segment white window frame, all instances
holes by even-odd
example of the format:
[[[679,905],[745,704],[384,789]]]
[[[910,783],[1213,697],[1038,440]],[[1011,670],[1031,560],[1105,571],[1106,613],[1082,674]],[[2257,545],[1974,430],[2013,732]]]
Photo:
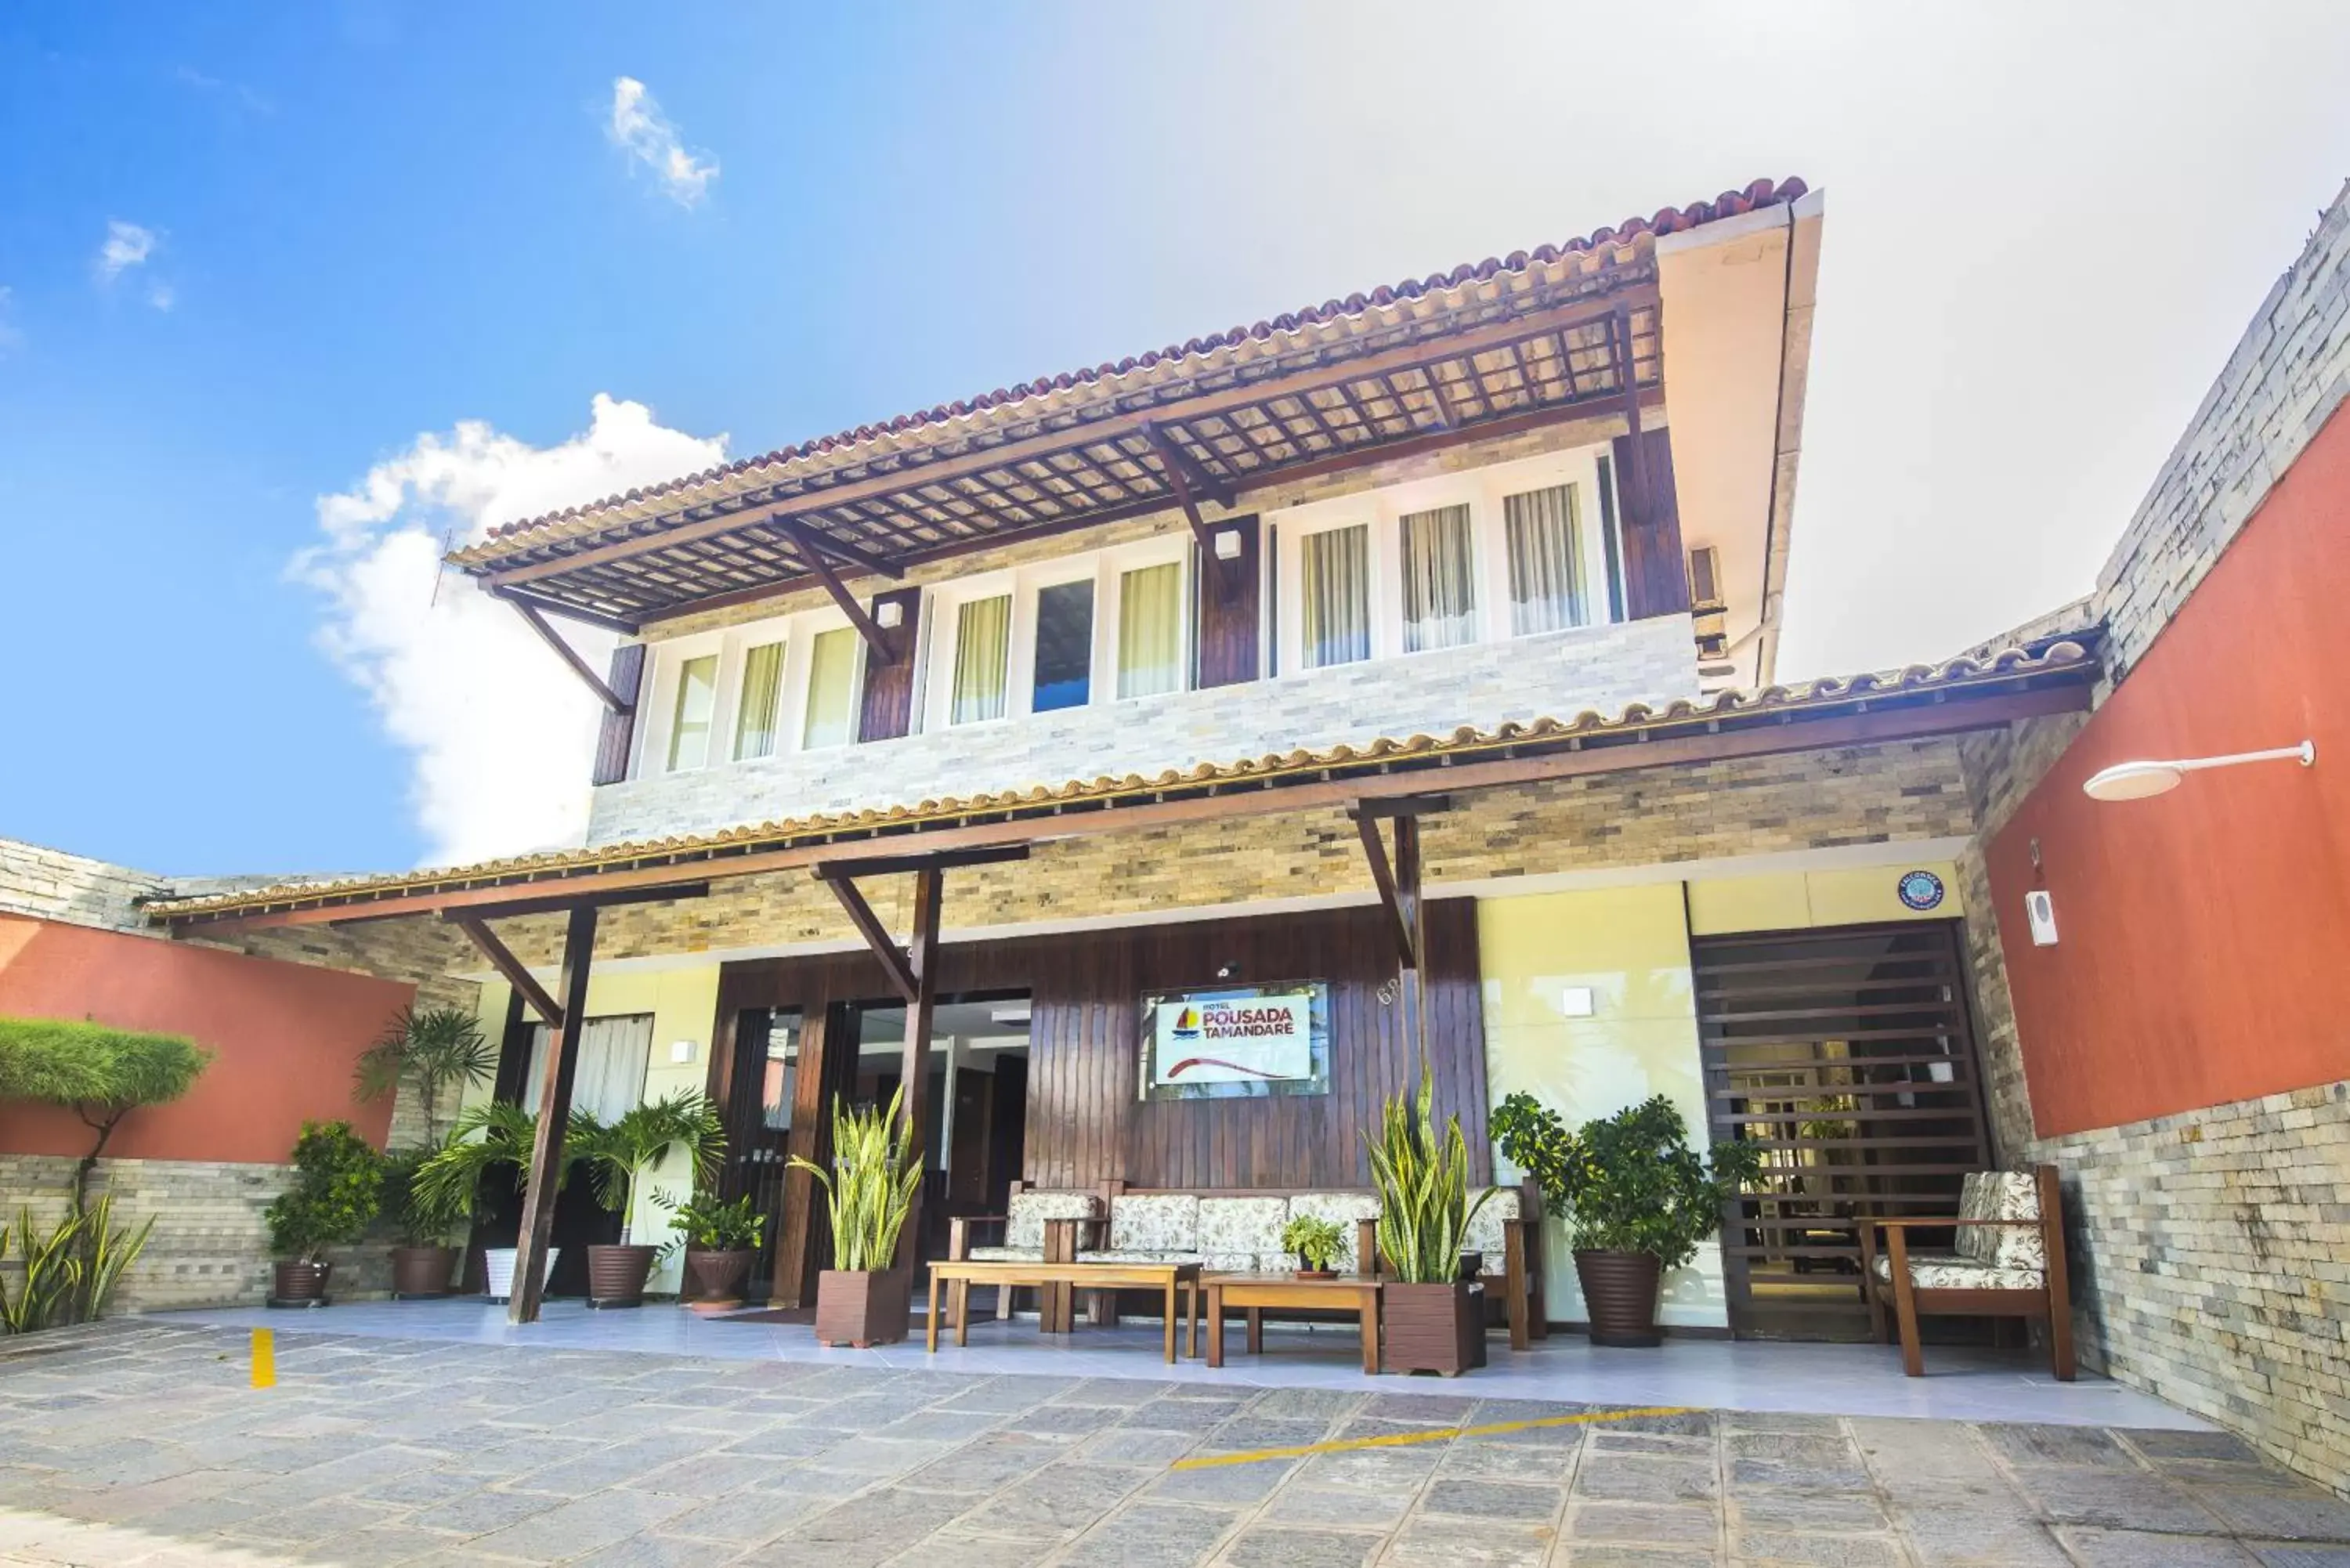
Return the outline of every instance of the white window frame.
[[[851,627],[851,621],[837,606],[826,607],[648,644],[648,698],[639,704],[629,777],[670,777],[667,761],[682,667],[691,659],[715,655],[718,662],[709,753],[702,767],[673,770],[681,774],[723,767],[754,765],[803,751],[814,638],[821,632]],[[776,747],[764,757],[736,759],[733,753],[740,719],[740,698],[749,649],[775,642],[785,644],[778,704]],[[861,705],[868,652],[860,637],[852,677],[851,714]]]
[[[930,631],[919,708],[923,731],[936,731],[1000,722],[1032,716],[1039,593],[1045,587],[1084,580],[1095,585],[1087,702],[1051,712],[1074,713],[1116,702],[1145,700],[1118,698],[1116,664],[1122,607],[1121,577],[1128,571],[1170,564],[1178,565],[1180,691],[1192,689],[1196,631],[1191,606],[1193,567],[1189,535],[1164,536],[995,571],[937,586],[927,593],[921,616]],[[953,678],[962,606],[1008,594],[1012,600],[1005,708],[1001,718],[951,723]]]
[[[1342,526],[1368,525],[1369,662],[1405,656],[1402,593],[1404,572],[1401,517],[1451,505],[1468,504],[1471,515],[1471,580],[1475,587],[1471,643],[1489,643],[1511,639],[1505,497],[1561,484],[1574,484],[1586,571],[1586,626],[1607,625],[1611,618],[1606,537],[1599,498],[1599,459],[1609,449],[1598,444],[1408,482],[1268,513],[1264,519],[1274,536],[1276,679],[1293,679],[1347,665],[1308,667],[1304,659],[1302,573],[1305,538]],[[1428,649],[1410,657],[1441,654],[1444,649]]]

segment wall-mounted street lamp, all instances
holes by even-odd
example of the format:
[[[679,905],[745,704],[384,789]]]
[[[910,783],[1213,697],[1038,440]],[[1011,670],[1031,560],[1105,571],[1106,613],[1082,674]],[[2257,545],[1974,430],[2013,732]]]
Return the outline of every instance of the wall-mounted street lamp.
[[[2146,798],[2166,793],[2178,786],[2187,773],[2268,761],[2295,760],[2305,767],[2314,766],[2315,757],[2314,741],[2305,741],[2295,746],[2197,759],[2126,762],[2103,769],[2083,784],[2084,792],[2094,800],[2109,802]]]

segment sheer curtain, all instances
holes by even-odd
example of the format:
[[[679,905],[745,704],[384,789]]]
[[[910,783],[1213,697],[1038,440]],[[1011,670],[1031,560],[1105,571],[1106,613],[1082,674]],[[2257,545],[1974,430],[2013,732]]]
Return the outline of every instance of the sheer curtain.
[[[589,1019],[583,1025],[571,1100],[574,1111],[585,1111],[608,1123],[635,1107],[642,1101],[654,1021],[650,1013]],[[524,1109],[536,1113],[552,1033],[543,1023],[534,1028],[530,1070],[519,1098]]]
[[[1009,594],[964,603],[959,611],[950,722],[958,723],[1003,717],[1005,711],[1012,599]]]
[[[802,740],[803,748],[810,750],[846,744],[853,738],[854,701],[858,633],[853,628],[845,627],[820,632],[812,639],[806,708]]]
[[[1370,654],[1367,526],[1359,524],[1313,533],[1301,538],[1301,615],[1303,662],[1309,669],[1367,659]]]
[[[1118,696],[1122,699],[1178,691],[1183,686],[1180,564],[1169,563],[1121,573],[1118,641]]]
[[[1586,623],[1586,579],[1575,492],[1569,484],[1505,497],[1504,514],[1513,636],[1546,631]]]
[[[1474,639],[1473,597],[1471,571],[1470,510],[1466,504],[1406,514],[1400,519],[1403,552],[1404,643],[1407,652],[1459,646]]]
[[[707,762],[710,734],[713,714],[718,657],[712,655],[687,659],[681,668],[670,739],[668,766],[671,771],[701,767]]]
[[[775,748],[777,711],[785,646],[779,642],[754,647],[746,653],[733,755],[738,760],[772,755]]]

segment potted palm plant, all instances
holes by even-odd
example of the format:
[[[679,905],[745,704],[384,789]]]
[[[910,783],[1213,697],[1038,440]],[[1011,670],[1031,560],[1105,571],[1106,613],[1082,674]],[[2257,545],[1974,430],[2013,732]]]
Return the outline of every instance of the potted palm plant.
[[[421,1118],[421,1146],[431,1151],[441,1147],[437,1115],[440,1100],[452,1086],[461,1087],[488,1079],[496,1070],[498,1049],[485,1037],[473,1013],[455,1007],[420,1010],[409,1006],[395,1015],[378,1040],[358,1058],[354,1070],[354,1096],[360,1102],[373,1101],[405,1085],[414,1092]]]
[[[491,1100],[468,1108],[457,1118],[446,1143],[419,1166],[415,1184],[428,1203],[471,1211],[484,1176],[493,1169],[510,1166],[526,1184],[536,1133],[536,1116],[509,1102]],[[484,1248],[487,1296],[500,1303],[510,1298],[516,1262],[515,1247]],[[558,1189],[578,1154],[568,1140],[558,1170]],[[542,1283],[561,1249],[550,1248],[541,1266]]]
[[[1295,1254],[1298,1261],[1297,1277],[1301,1279],[1326,1280],[1336,1277],[1331,1266],[1343,1251],[1343,1232],[1336,1221],[1317,1216],[1299,1215],[1290,1220],[1278,1238],[1283,1250]]]
[[[378,1212],[383,1173],[380,1156],[345,1122],[305,1122],[293,1150],[294,1183],[271,1202],[265,1213],[276,1262],[270,1307],[325,1307],[331,1266],[326,1256],[328,1248],[356,1243]]]
[[[1661,1095],[1569,1132],[1556,1114],[1523,1093],[1507,1096],[1490,1123],[1504,1156],[1536,1178],[1551,1214],[1566,1220],[1594,1345],[1650,1347],[1661,1342],[1656,1322],[1662,1276],[1691,1261],[1700,1242],[1719,1231],[1726,1205],[1759,1174],[1758,1151],[1736,1142],[1715,1146],[1708,1158],[1689,1147],[1686,1122],[1672,1103]]]
[[[702,1095],[690,1090],[635,1107],[606,1125],[582,1113],[574,1113],[572,1131],[578,1156],[596,1168],[597,1194],[607,1209],[622,1216],[619,1242],[588,1245],[588,1303],[591,1308],[631,1308],[641,1306],[645,1285],[661,1248],[631,1241],[636,1193],[641,1181],[672,1149],[687,1156],[696,1182],[712,1178],[725,1141],[718,1108]]]
[[[700,1310],[722,1310],[741,1305],[743,1286],[757,1256],[768,1216],[755,1212],[752,1198],[746,1194],[725,1203],[706,1184],[683,1202],[665,1202],[684,1241],[683,1268],[690,1289],[687,1303]]]
[[[392,1293],[395,1299],[425,1299],[447,1296],[457,1251],[455,1241],[471,1218],[474,1193],[451,1186],[427,1186],[420,1181],[420,1173],[439,1150],[429,1146],[399,1150],[385,1157],[382,1207],[400,1240],[390,1250]]]
[[[1468,1199],[1468,1147],[1456,1114],[1440,1140],[1434,1120],[1432,1076],[1425,1068],[1415,1102],[1399,1096],[1385,1102],[1378,1137],[1365,1134],[1381,1208],[1375,1234],[1388,1275],[1380,1303],[1386,1340],[1381,1364],[1393,1372],[1431,1371],[1450,1376],[1483,1364],[1482,1307],[1472,1283],[1460,1277],[1462,1245],[1471,1221],[1491,1193]]]
[[[828,1346],[848,1345],[859,1348],[903,1340],[908,1333],[910,1272],[893,1265],[899,1237],[923,1175],[910,1121],[899,1116],[902,1089],[885,1110],[851,1110],[837,1098],[833,1121],[834,1171],[829,1172],[797,1156],[790,1163],[811,1172],[827,1188],[835,1266],[819,1273],[815,1330],[817,1341]]]

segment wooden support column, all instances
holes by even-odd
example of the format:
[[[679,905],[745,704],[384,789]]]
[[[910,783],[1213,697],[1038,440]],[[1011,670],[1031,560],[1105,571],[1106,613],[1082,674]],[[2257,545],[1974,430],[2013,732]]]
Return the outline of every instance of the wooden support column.
[[[1352,810],[1374,882],[1392,928],[1399,953],[1398,1001],[1409,1059],[1407,1083],[1414,1081],[1429,1061],[1422,975],[1426,946],[1419,817],[1451,808],[1448,798],[1434,796],[1383,801],[1361,801]],[[1394,854],[1391,865],[1378,824],[1380,818],[1394,820]]]
[[[562,1022],[555,1029],[541,1081],[536,1138],[527,1179],[509,1309],[509,1322],[519,1325],[537,1321],[543,1294],[546,1256],[550,1238],[580,1040],[586,1019],[587,993],[598,916],[596,905],[581,904],[569,910],[556,1002]]]
[[[909,1269],[920,1262],[920,1231],[925,1188],[930,1181],[932,1113],[930,1104],[929,1041],[936,1005],[940,929],[943,871],[934,865],[916,872],[913,930],[907,956],[915,986],[907,1006],[901,1067],[905,1115],[910,1130],[910,1143],[924,1175],[914,1189],[899,1245],[897,1266]]]

